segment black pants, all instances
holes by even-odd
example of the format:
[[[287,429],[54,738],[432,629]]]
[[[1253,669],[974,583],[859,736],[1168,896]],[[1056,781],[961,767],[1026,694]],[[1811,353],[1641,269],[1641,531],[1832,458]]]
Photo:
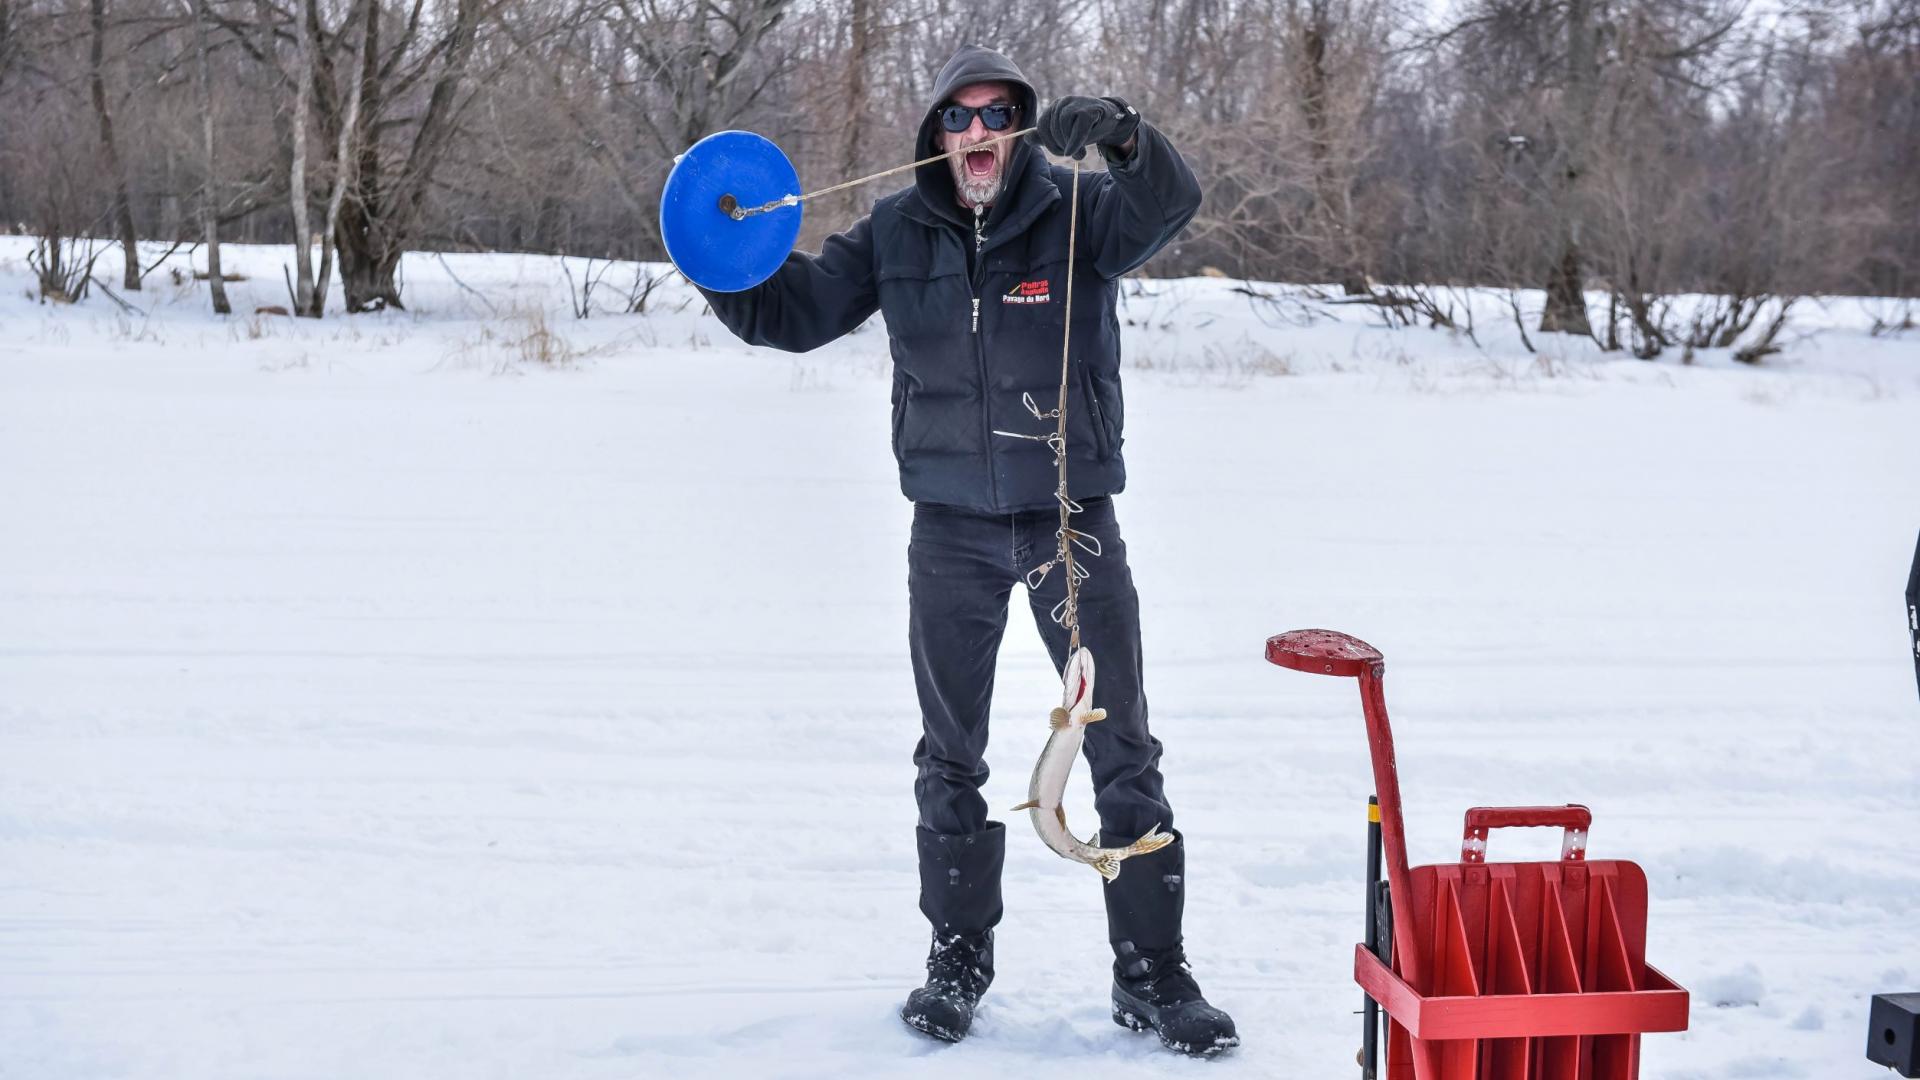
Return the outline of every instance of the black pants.
[[[914,754],[918,770],[915,788],[921,826],[938,834],[972,834],[986,828],[988,809],[979,789],[990,774],[984,761],[995,666],[1013,588],[1029,570],[1053,557],[1058,511],[991,514],[929,504],[916,504],[909,552],[910,644],[924,732]],[[1166,830],[1174,825],[1158,767],[1162,746],[1148,731],[1147,703],[1143,691],[1138,602],[1111,498],[1085,500],[1073,527],[1098,539],[1103,555],[1084,560],[1092,576],[1080,586],[1081,639],[1096,661],[1094,705],[1107,710],[1107,720],[1087,727],[1085,745],[1104,842],[1129,841],[1157,825]],[[1065,664],[1069,636],[1048,614],[1065,595],[1065,567],[1056,567],[1028,601],[1057,671]],[[1013,720],[1040,728],[1058,699],[1050,695]]]

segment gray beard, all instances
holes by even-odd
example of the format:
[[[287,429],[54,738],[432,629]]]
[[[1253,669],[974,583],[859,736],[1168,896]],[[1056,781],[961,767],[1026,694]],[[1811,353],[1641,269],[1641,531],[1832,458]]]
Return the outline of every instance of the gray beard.
[[[1002,188],[1002,179],[996,166],[996,173],[985,178],[976,179],[965,173],[964,158],[955,158],[958,166],[955,170],[955,179],[956,191],[960,199],[970,206],[984,206],[990,204],[996,199]]]

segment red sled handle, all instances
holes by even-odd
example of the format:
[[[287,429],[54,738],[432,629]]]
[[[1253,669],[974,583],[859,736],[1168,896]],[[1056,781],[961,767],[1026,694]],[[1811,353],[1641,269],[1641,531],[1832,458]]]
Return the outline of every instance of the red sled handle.
[[[1583,862],[1592,818],[1590,809],[1577,803],[1561,806],[1505,807],[1476,807],[1466,810],[1461,855],[1462,863],[1484,863],[1491,829],[1517,827],[1558,827],[1564,829],[1561,859],[1567,862]]]

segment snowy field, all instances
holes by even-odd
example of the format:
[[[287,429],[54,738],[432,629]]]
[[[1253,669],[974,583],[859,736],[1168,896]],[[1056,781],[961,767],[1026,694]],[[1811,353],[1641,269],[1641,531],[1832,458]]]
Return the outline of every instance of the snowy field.
[[[74,309],[34,305],[21,238],[0,241],[0,1078],[456,1078],[1164,1076],[1347,1078],[1359,1038],[1350,944],[1359,937],[1367,757],[1353,686],[1267,666],[1263,639],[1296,626],[1343,628],[1385,651],[1416,862],[1450,859],[1465,806],[1583,801],[1594,808],[1593,856],[1641,861],[1653,883],[1650,959],[1694,992],[1691,1031],[1645,1041],[1646,1078],[1884,1077],[1863,1058],[1868,995],[1920,988],[1920,718],[1899,601],[1920,520],[1920,336],[1870,338],[1875,302],[1809,304],[1786,354],[1753,371],[1717,353],[1645,364],[1556,339],[1543,359],[1521,350],[1499,296],[1476,296],[1483,350],[1442,330],[1384,330],[1352,308],[1312,315],[1281,288],[1209,280],[1147,283],[1127,300],[1130,490],[1117,500],[1142,593],[1154,728],[1189,849],[1188,947],[1205,990],[1240,1021],[1243,1049],[1201,1066],[1111,1024],[1099,880],[1048,852],[1012,814],[998,976],[970,1041],[946,1048],[905,1030],[893,1010],[920,977],[927,930],[915,907],[910,753],[918,730],[905,644],[907,506],[888,449],[888,368],[879,325],[803,358],[743,349],[672,284],[640,315],[573,320],[555,260],[513,256],[407,257],[408,311],[310,322],[244,313],[284,301],[281,249],[228,249],[237,316],[207,315],[204,291],[154,274],[131,315],[99,296]],[[1000,665],[989,803],[1018,803],[1058,691],[1033,631],[1015,616]],[[1495,857],[1550,857],[1558,838],[1533,830],[1496,835]],[[1069,820],[1091,829],[1091,795],[1079,770]]]

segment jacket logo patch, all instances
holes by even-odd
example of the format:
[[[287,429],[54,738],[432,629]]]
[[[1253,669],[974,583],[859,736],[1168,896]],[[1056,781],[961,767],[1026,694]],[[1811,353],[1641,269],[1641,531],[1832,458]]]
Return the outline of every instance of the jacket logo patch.
[[[1002,296],[1002,302],[1008,304],[1038,304],[1050,302],[1049,279],[1040,279],[1033,281],[1023,282],[1015,286]]]

